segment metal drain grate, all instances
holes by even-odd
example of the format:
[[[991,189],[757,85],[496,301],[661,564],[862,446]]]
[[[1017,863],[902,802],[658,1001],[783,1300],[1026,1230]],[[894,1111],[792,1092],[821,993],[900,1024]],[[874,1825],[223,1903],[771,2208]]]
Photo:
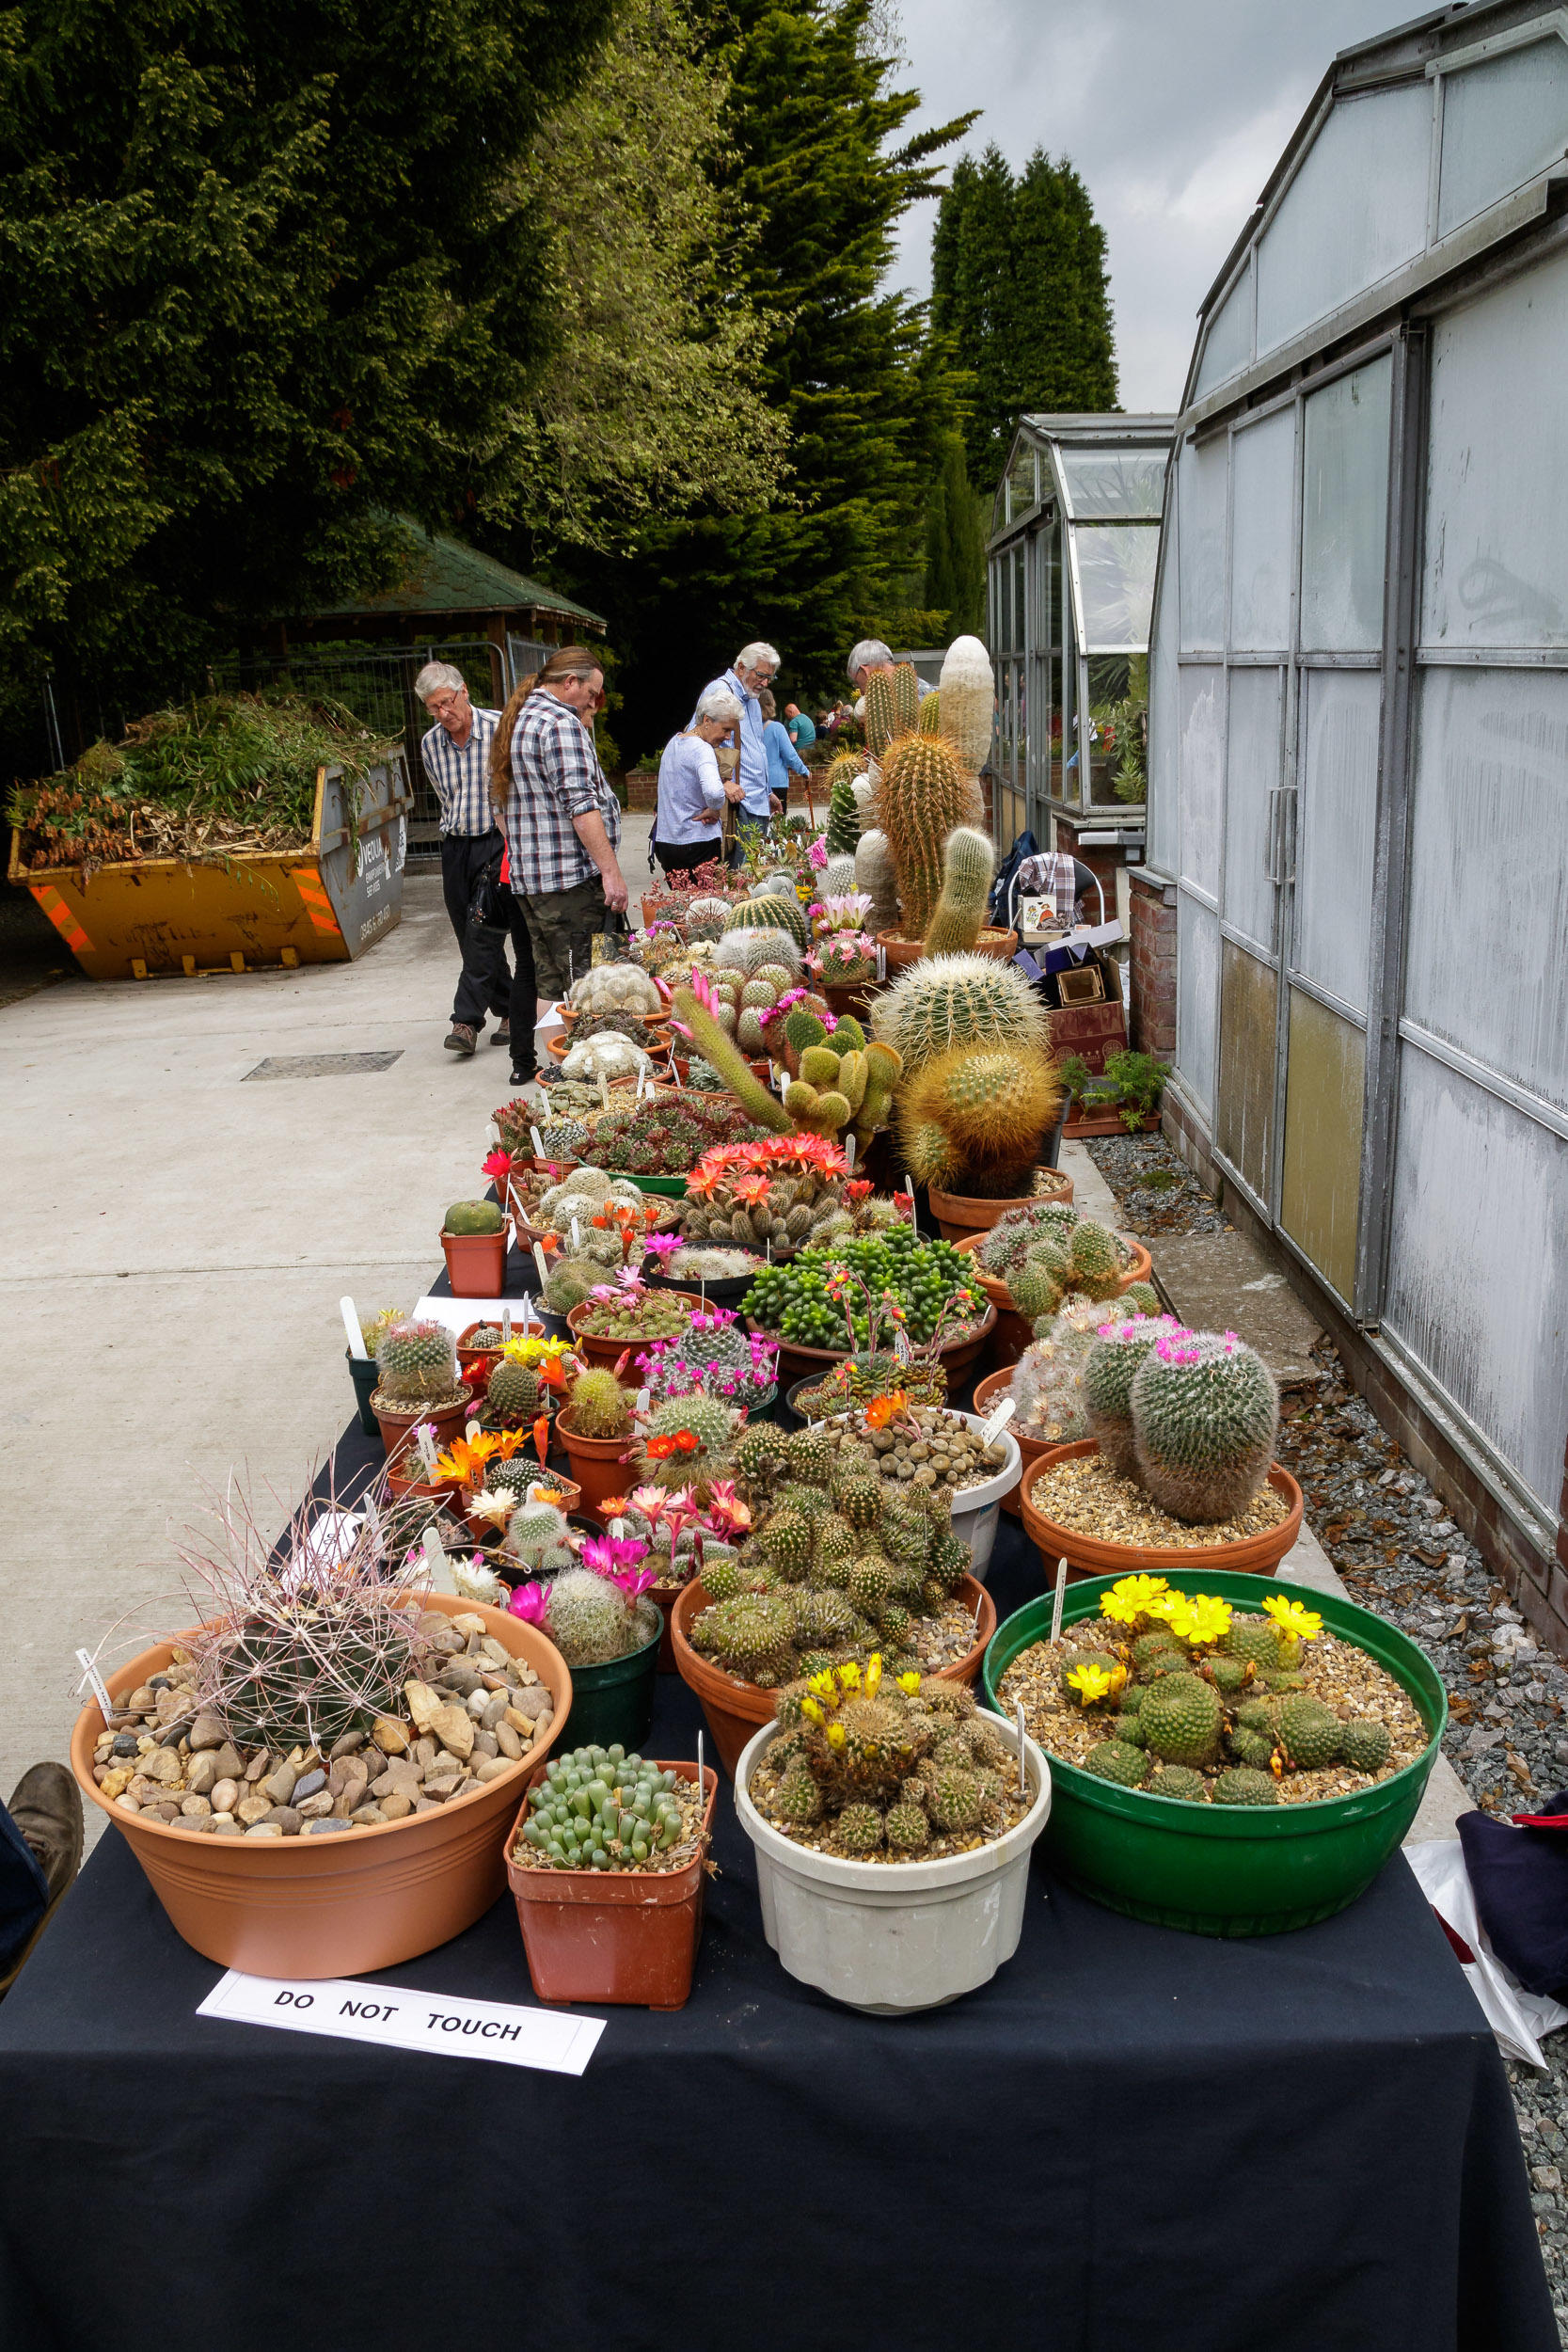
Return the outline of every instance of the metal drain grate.
[[[403,1048],[385,1051],[267,1057],[245,1074],[243,1083],[258,1080],[288,1080],[378,1072],[388,1069],[401,1057]]]

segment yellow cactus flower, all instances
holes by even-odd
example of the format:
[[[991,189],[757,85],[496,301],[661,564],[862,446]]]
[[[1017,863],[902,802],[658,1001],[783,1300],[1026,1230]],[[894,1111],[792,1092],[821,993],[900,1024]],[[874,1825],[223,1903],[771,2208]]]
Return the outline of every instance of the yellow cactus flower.
[[[873,1653],[868,1661],[865,1674],[865,1692],[868,1697],[875,1696],[882,1678],[883,1664],[880,1653]]]
[[[843,1724],[835,1721],[828,1726],[826,1736],[829,1745],[836,1751],[841,1750],[846,1743],[847,1735]]]
[[[1117,1590],[1113,1589],[1101,1594],[1100,1607],[1102,1617],[1115,1623],[1131,1626],[1147,1613],[1144,1604],[1121,1596]]]
[[[1134,1601],[1143,1609],[1147,1609],[1151,1601],[1169,1591],[1167,1580],[1140,1574],[1120,1578],[1112,1588],[1113,1595],[1121,1599]]]
[[[801,1714],[814,1724],[820,1725],[824,1720],[823,1709],[815,1698],[809,1696],[801,1700]]]
[[[1080,1705],[1085,1708],[1106,1697],[1112,1688],[1113,1677],[1110,1669],[1089,1664],[1082,1664],[1068,1672],[1066,1682],[1078,1697]]]
[[[1180,1628],[1181,1637],[1190,1644],[1211,1644],[1219,1640],[1229,1629],[1232,1613],[1230,1605],[1222,1598],[1199,1594],[1192,1597]]]
[[[836,1682],[832,1669],[824,1669],[809,1677],[809,1689],[819,1697],[835,1704],[838,1694]]]
[[[841,1684],[847,1692],[858,1692],[861,1686],[862,1676],[859,1665],[852,1661],[847,1661],[838,1668],[838,1677]]]
[[[913,1696],[919,1690],[921,1683],[921,1677],[917,1672],[908,1671],[896,1677],[896,1686],[908,1695]]]
[[[1323,1619],[1320,1613],[1307,1609],[1302,1604],[1282,1595],[1264,1597],[1261,1607],[1281,1635],[1310,1641],[1317,1639],[1323,1629]]]

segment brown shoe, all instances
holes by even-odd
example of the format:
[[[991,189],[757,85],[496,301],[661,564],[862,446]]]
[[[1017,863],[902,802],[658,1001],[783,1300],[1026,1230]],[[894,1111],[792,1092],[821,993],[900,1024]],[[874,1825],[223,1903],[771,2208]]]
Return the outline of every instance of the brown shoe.
[[[8,1805],[12,1820],[40,1865],[46,1883],[48,1904],[32,1937],[12,1968],[0,1979],[0,1995],[8,1991],[80,1867],[84,1833],[82,1800],[71,1773],[56,1762],[44,1762],[31,1767],[18,1784]]]
[[[490,1038],[491,1045],[509,1045],[511,1038],[510,1020],[503,1017],[498,1024]]]
[[[472,1056],[476,1050],[478,1039],[474,1026],[453,1020],[450,1032],[444,1041],[446,1049],[466,1056]]]

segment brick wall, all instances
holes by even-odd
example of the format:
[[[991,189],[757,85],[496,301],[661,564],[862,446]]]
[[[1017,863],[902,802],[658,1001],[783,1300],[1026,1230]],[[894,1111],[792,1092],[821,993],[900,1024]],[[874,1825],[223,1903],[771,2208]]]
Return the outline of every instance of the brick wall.
[[[1132,868],[1129,875],[1131,951],[1130,1033],[1132,1049],[1149,1053],[1167,1062],[1175,1057],[1177,1029],[1177,895],[1175,887],[1143,868]]]

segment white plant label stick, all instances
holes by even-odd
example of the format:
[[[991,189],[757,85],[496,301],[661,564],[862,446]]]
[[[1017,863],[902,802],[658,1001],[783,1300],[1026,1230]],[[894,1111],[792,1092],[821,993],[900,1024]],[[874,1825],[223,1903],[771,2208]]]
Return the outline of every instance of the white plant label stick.
[[[426,1527],[422,1540],[426,1567],[432,1590],[455,1595],[456,1588],[445,1550],[435,1526]]]
[[[852,1177],[854,1169],[857,1143],[857,1138],[851,1131],[845,1138],[844,1145],[847,1172]]]
[[[546,1156],[538,1125],[531,1125],[530,1134],[534,1149],[535,1156],[543,1162]]]
[[[436,1464],[436,1451],[433,1429],[427,1424],[420,1424],[415,1431],[416,1442],[427,1473],[434,1474]]]
[[[74,1655],[85,1671],[77,1686],[78,1693],[85,1683],[89,1683],[107,1726],[113,1710],[113,1705],[94,1660],[85,1648],[79,1648]]]
[[[624,1540],[626,1536],[626,1521],[622,1517],[617,1517],[610,1521],[609,1531],[612,1538],[619,1540]]]
[[[704,1735],[700,1729],[697,1735],[697,1789],[700,1812],[705,1811],[705,1790],[704,1773]]]
[[[379,1517],[373,1494],[368,1489],[360,1499],[359,1506],[365,1526],[373,1546],[380,1548],[383,1540]]]
[[[1003,1430],[1017,1409],[1015,1400],[1009,1396],[1003,1399],[983,1425],[982,1434],[985,1443],[989,1446]]]
[[[512,1316],[510,1305],[502,1304],[501,1326],[503,1344],[511,1340],[512,1333]]]
[[[578,1218],[574,1214],[571,1219],[571,1234],[574,1249],[580,1248],[581,1245]]]
[[[493,1119],[488,1124],[486,1130],[487,1138],[493,1145],[499,1146],[501,1140],[500,1132],[497,1121]]]
[[[465,1435],[467,1441],[471,1443],[480,1432],[480,1425],[478,1420],[470,1417],[466,1423]]]
[[[1053,1645],[1060,1640],[1068,1576],[1068,1560],[1064,1557],[1058,1560],[1054,1589],[1051,1639]]]
[[[638,1391],[635,1402],[635,1412],[639,1418],[646,1418],[651,1408],[651,1389],[644,1387]]]
[[[1021,1697],[1016,1703],[1016,1717],[1018,1740],[1018,1778],[1021,1800],[1027,1797],[1026,1752],[1025,1746],[1026,1727],[1023,1704]]]
[[[547,1280],[547,1271],[542,1244],[536,1240],[531,1246],[539,1279],[542,1285]]]
[[[368,1354],[361,1327],[352,1297],[346,1295],[340,1299],[340,1308],[348,1340],[350,1357],[367,1361]]]
[[[910,1200],[910,1219],[911,1226],[917,1229],[917,1215],[915,1200],[914,1181],[911,1172],[906,1169],[905,1188]]]
[[[602,1106],[607,1114],[610,1109],[610,1094],[608,1077],[602,1069],[597,1075]]]

